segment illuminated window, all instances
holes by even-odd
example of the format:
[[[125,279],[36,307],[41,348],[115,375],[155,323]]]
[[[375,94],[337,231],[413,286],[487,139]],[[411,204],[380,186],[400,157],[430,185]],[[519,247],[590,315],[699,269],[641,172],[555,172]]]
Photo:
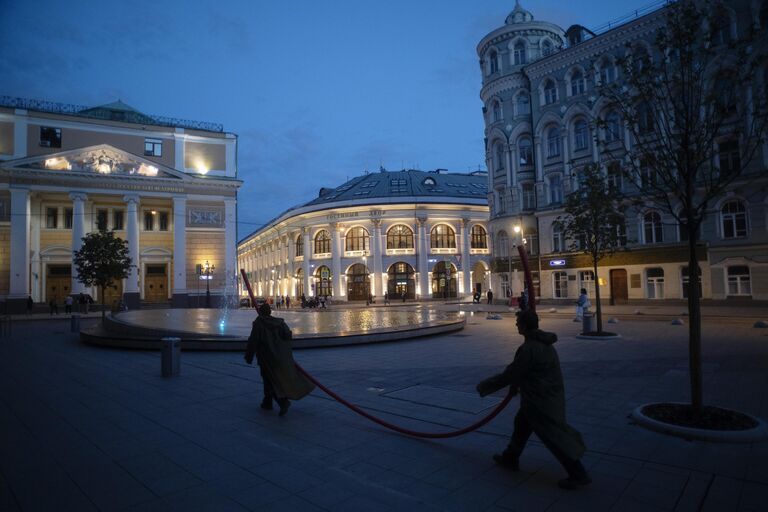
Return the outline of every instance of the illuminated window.
[[[345,251],[367,251],[370,247],[369,243],[370,237],[368,231],[362,227],[354,227],[347,232],[345,243],[346,246]]]
[[[302,235],[298,235],[295,244],[295,255],[296,257],[303,256],[303,252],[304,246],[303,237]]]
[[[487,249],[487,237],[486,230],[482,226],[478,225],[473,225],[471,232],[471,249]]]
[[[444,224],[440,224],[432,228],[430,236],[430,243],[431,248],[455,248],[456,246],[455,231],[449,226]]]
[[[320,230],[316,235],[314,241],[314,254],[324,254],[331,253],[331,238],[329,232],[326,230]]]
[[[387,249],[396,249],[405,248],[410,249],[414,248],[414,241],[413,232],[409,227],[402,225],[397,225],[390,228],[387,232]]]

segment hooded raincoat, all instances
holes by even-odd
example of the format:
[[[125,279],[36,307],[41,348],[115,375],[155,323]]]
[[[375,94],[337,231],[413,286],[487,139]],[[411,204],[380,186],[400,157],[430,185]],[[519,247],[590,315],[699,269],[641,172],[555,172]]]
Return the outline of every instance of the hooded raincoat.
[[[513,362],[501,373],[482,381],[477,388],[482,396],[492,393],[507,386],[520,393],[520,413],[524,414],[536,434],[545,444],[550,443],[558,448],[571,459],[578,460],[584,453],[585,447],[581,434],[566,423],[564,385],[558,355],[553,345],[557,340],[556,334],[536,329],[525,334],[525,342],[517,349]]]
[[[297,400],[308,394],[316,387],[297,371],[292,354],[291,342],[292,332],[282,318],[261,315],[254,320],[245,355],[247,360],[251,360],[255,354],[259,365],[264,375],[268,378],[274,389],[275,394],[278,399],[285,398]]]

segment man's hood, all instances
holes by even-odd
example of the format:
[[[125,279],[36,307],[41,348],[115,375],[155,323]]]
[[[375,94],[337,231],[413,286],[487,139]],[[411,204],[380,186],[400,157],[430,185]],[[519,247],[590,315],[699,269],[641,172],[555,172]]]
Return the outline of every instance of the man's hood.
[[[538,329],[528,332],[525,336],[526,340],[538,341],[546,345],[551,345],[555,343],[558,339],[555,333],[548,332]]]

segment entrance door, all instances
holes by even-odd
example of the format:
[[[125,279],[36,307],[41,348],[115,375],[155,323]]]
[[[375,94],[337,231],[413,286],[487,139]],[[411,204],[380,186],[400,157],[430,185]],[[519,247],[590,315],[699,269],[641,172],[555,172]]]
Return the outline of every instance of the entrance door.
[[[626,304],[628,301],[628,295],[627,272],[625,269],[614,269],[610,271],[611,295],[610,305],[619,304]]]
[[[115,308],[122,298],[123,290],[122,279],[104,290],[104,303],[107,308]]]
[[[59,304],[63,303],[66,296],[70,294],[71,280],[71,265],[48,265],[46,279],[46,301],[53,299]]]
[[[145,288],[144,301],[152,303],[156,303],[167,302],[168,298],[167,289],[167,264],[154,264],[146,266],[146,274],[144,282]]]
[[[479,294],[482,294],[482,283],[475,283],[475,292]]]

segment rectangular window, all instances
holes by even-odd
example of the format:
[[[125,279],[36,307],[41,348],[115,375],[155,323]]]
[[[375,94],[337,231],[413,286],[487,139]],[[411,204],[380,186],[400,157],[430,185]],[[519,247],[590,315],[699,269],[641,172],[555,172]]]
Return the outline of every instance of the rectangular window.
[[[113,230],[124,230],[124,212],[121,210],[114,210],[113,213]]]
[[[64,213],[64,217],[65,229],[72,229],[73,223],[73,209],[69,208],[65,208]]]
[[[719,152],[720,174],[723,176],[728,176],[735,175],[741,171],[741,167],[739,147],[739,143],[735,140],[719,143]]]
[[[533,185],[523,185],[522,190],[523,202],[523,209],[527,210],[531,210],[536,208],[536,204],[535,191]]]
[[[509,297],[510,295],[509,278],[507,274],[501,274],[500,279],[501,277],[500,282],[501,292],[503,297]]]
[[[62,136],[60,128],[48,127],[41,126],[40,129],[40,138],[39,145],[43,147],[57,148],[61,148],[61,142]]]
[[[568,277],[566,272],[554,272],[553,275],[553,294],[554,298],[567,298],[568,294]]]
[[[728,282],[728,296],[751,296],[751,287],[750,270],[748,266],[734,266],[728,268],[727,278]]]
[[[150,211],[146,211],[144,214],[144,230],[147,231],[153,231],[154,229],[154,219],[155,213]]]
[[[108,214],[107,210],[99,209],[97,212],[97,229],[100,231],[106,231],[107,229]]]
[[[46,208],[46,228],[51,229],[56,229],[58,226],[58,208]]]
[[[169,217],[168,212],[160,212],[159,215],[159,230],[162,231],[168,231],[168,221]]]
[[[588,297],[595,297],[595,279],[594,272],[590,270],[591,271],[579,271],[579,275],[580,287],[586,289]]]
[[[149,156],[162,157],[162,140],[150,138],[145,138],[145,146],[144,155]]]
[[[664,299],[664,272],[662,268],[650,268],[646,270],[647,284],[647,299]]]

